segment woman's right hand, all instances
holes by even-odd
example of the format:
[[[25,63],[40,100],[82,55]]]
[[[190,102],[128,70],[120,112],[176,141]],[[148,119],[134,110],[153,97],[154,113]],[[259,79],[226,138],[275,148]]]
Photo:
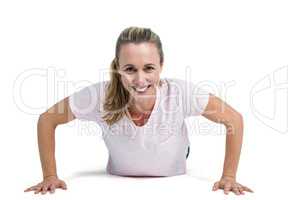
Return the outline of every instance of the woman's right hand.
[[[48,190],[50,193],[54,193],[56,188],[60,188],[64,190],[68,189],[67,188],[66,183],[58,178],[57,176],[52,176],[45,178],[42,182],[38,183],[38,184],[28,188],[25,190],[24,191],[24,192],[35,191],[34,194],[38,194],[40,191],[42,195],[46,194]]]

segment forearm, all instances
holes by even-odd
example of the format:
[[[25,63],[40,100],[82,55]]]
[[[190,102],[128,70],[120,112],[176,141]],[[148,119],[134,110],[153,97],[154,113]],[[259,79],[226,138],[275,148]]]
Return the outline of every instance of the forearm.
[[[52,125],[47,119],[46,117],[41,116],[38,121],[38,131],[37,129],[38,135],[38,143],[40,159],[43,173],[43,178],[53,175],[57,175],[56,167],[55,154],[55,127],[57,126]]]
[[[226,124],[226,141],[225,156],[222,176],[230,176],[236,179],[236,175],[239,161],[242,144],[243,136],[243,118],[240,116],[235,120],[230,123]]]

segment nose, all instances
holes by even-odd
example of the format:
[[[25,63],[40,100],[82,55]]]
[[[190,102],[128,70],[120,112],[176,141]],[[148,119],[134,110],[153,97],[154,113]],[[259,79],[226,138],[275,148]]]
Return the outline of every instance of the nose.
[[[134,79],[134,85],[137,86],[143,86],[147,85],[147,79],[146,75],[142,72],[138,72],[137,74],[136,72],[136,75]]]

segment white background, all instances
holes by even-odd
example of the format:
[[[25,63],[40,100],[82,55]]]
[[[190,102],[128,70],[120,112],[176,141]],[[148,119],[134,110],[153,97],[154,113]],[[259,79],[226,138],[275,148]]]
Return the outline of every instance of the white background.
[[[253,189],[255,193],[237,197],[233,194],[225,196],[222,190],[211,192],[212,184],[219,179],[222,171],[225,143],[225,129],[220,125],[208,121],[200,116],[188,120],[190,133],[191,151],[187,163],[188,171],[186,175],[163,178],[125,178],[106,175],[105,168],[108,156],[106,148],[100,136],[100,130],[95,124],[76,121],[60,126],[56,130],[56,155],[58,174],[68,185],[68,191],[57,190],[54,195],[47,194],[42,198],[69,199],[81,199],[87,197],[91,199],[115,198],[136,199],[231,199],[235,198],[254,199],[282,199],[288,196],[295,198],[299,196],[297,185],[299,185],[299,132],[294,125],[299,108],[296,104],[299,90],[295,90],[298,84],[300,45],[299,15],[300,6],[294,1],[158,1],[115,1],[37,1],[10,1],[0,1],[0,41],[1,97],[1,168],[0,172],[1,190],[0,199],[33,199],[39,197],[31,193],[23,193],[24,189],[41,181],[42,175],[38,153],[36,127],[38,115],[56,102],[82,87],[99,81],[113,58],[115,43],[120,32],[128,26],[141,26],[150,28],[159,35],[162,41],[165,54],[165,64],[162,76],[186,79],[196,83],[203,81],[214,87],[206,88],[220,97],[244,115],[244,140],[237,179],[241,183]],[[198,133],[205,126],[206,132]]]

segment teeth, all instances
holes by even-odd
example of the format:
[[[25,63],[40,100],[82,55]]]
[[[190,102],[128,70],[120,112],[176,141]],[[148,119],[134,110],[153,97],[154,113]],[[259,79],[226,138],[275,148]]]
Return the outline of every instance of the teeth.
[[[144,92],[148,87],[147,85],[146,87],[140,88],[136,88],[134,87],[135,90],[139,92]]]

